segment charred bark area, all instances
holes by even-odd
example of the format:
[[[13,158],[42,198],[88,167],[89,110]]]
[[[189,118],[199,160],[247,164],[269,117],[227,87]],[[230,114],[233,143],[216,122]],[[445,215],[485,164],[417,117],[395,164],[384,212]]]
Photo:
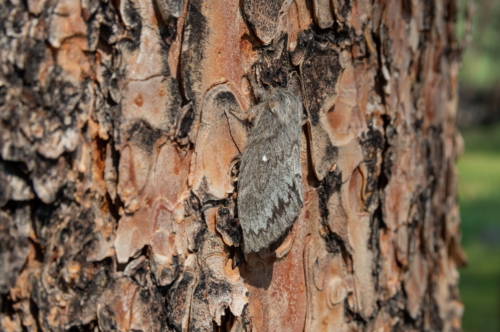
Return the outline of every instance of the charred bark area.
[[[462,142],[456,128],[457,83],[461,45],[455,38],[456,1],[336,0],[227,1],[223,0],[27,0],[6,0],[0,3],[0,271],[0,330],[9,331],[460,331],[463,308],[457,291],[458,266],[465,262],[460,245],[460,219],[456,196],[456,163]],[[276,244],[257,253],[242,254],[243,237],[238,219],[238,163],[251,127],[257,89],[285,88],[301,98],[304,107],[301,158],[305,203],[292,229]]]

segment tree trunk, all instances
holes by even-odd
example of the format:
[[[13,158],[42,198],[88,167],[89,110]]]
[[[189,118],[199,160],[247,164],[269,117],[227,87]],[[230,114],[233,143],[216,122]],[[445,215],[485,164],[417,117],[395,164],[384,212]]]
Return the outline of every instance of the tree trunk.
[[[465,262],[460,243],[455,162],[462,146],[456,127],[457,83],[461,45],[455,39],[456,0],[309,0],[158,0],[154,3],[142,0],[5,0],[0,3],[0,150],[0,326],[3,331],[338,331],[460,331],[463,306],[459,301],[457,267]],[[258,98],[258,90],[272,98],[277,91],[289,91],[303,106],[300,153],[304,206],[290,230],[258,253],[247,253],[238,213],[240,158],[255,127],[254,105],[276,105]],[[291,176],[284,173],[277,183]]]

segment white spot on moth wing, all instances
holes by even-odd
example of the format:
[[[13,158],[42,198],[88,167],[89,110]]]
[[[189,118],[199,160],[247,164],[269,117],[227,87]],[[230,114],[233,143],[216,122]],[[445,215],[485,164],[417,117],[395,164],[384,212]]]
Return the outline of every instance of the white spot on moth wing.
[[[262,160],[262,161],[267,162],[268,160],[267,156],[265,155],[263,155]]]

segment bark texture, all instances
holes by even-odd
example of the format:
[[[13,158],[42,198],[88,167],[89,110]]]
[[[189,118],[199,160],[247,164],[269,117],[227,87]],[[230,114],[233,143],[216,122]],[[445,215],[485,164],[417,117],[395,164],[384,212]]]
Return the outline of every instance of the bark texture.
[[[0,4],[0,325],[1,331],[459,331],[463,307],[459,299],[457,266],[464,262],[460,241],[455,162],[462,145],[455,126],[460,45],[455,38],[456,0],[241,0],[2,0]],[[280,86],[301,95],[307,120],[302,129],[301,158],[305,202],[302,211],[286,239],[258,253],[243,255],[237,211],[238,159],[246,144],[250,126],[245,117],[255,101],[251,77],[264,89]]]

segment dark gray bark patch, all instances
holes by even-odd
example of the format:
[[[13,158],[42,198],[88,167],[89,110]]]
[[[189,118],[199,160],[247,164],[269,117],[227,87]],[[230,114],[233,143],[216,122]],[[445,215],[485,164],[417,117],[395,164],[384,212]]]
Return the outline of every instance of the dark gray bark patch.
[[[315,42],[310,50],[307,54],[301,66],[301,70],[307,110],[308,110],[311,123],[312,126],[318,126],[320,113],[326,100],[338,95],[337,90],[339,78],[343,68],[340,63],[339,52],[330,44]]]
[[[257,36],[266,44],[272,40],[277,31],[279,15],[282,6],[285,1],[283,0],[270,1],[256,0],[243,0],[243,10],[248,23]]]

